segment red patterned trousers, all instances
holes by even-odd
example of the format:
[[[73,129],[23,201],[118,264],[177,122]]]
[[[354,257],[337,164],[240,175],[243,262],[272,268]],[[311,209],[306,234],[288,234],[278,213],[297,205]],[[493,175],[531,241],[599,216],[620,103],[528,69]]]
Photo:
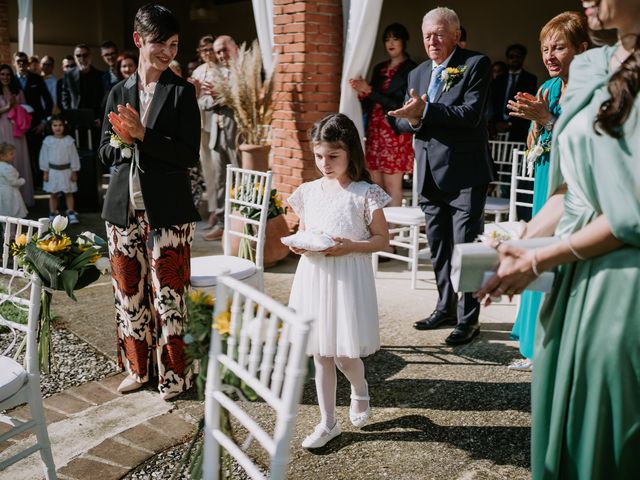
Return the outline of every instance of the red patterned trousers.
[[[118,347],[118,362],[120,367],[136,377],[139,382],[144,383],[157,374],[159,391],[162,397],[184,391],[190,387],[192,373],[185,360],[183,335],[183,325],[187,317],[186,297],[190,283],[190,250],[196,224],[191,223],[150,230],[145,210],[137,210],[129,214],[129,225],[124,228],[107,223],[107,233],[115,301]]]

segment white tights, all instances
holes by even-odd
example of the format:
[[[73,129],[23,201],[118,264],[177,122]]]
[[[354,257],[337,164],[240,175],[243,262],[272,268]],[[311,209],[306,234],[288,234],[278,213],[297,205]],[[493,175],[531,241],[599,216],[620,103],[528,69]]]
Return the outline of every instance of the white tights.
[[[360,358],[336,357],[325,357],[314,354],[315,374],[315,381],[319,406],[321,414],[321,423],[329,429],[333,428],[336,423],[336,396],[337,378],[336,367],[343,373],[350,383],[354,394],[360,396],[368,396],[368,390],[365,378],[364,364]],[[368,400],[354,400],[354,411],[359,413],[365,411],[368,406]]]

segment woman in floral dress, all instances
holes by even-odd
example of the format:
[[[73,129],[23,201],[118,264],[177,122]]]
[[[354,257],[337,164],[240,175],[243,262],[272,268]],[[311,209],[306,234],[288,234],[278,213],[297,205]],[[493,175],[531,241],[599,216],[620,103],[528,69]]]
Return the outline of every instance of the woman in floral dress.
[[[395,124],[390,124],[387,118],[387,112],[402,107],[407,89],[408,74],[417,64],[411,60],[406,52],[406,47],[409,36],[406,28],[398,22],[385,27],[382,37],[389,60],[378,64],[374,68],[371,83],[361,78],[351,79],[350,84],[357,92],[363,104],[367,120],[366,133],[366,163],[374,182],[382,187],[393,198],[389,206],[400,206],[402,201],[402,177],[403,173],[412,171],[414,156],[411,134],[401,134],[395,128]]]

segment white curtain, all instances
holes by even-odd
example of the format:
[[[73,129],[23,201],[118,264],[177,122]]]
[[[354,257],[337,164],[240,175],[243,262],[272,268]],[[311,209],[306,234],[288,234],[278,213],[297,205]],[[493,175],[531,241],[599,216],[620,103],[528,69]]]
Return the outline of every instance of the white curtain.
[[[346,27],[344,36],[345,40],[344,59],[342,72],[340,106],[338,110],[353,119],[362,137],[364,134],[361,106],[356,93],[349,84],[349,79],[359,76],[365,77],[367,73],[377,38],[378,27],[383,0],[343,0],[343,9]]]
[[[267,75],[272,72],[274,62],[273,55],[273,47],[274,43],[273,34],[273,0],[252,0],[253,11],[260,48],[263,61],[263,66]]]
[[[33,44],[33,14],[32,12],[33,0],[18,0],[18,50],[27,53],[27,55],[34,55]]]

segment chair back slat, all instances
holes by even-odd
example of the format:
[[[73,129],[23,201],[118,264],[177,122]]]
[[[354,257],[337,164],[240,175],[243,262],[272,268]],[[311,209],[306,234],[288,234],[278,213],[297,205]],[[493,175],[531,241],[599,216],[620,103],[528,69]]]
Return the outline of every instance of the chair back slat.
[[[489,142],[490,151],[496,168],[497,178],[491,184],[506,188],[496,188],[496,197],[505,196],[508,194],[511,181],[512,161],[512,153],[515,151],[526,150],[526,144],[522,142],[514,142],[493,140]]]
[[[227,166],[226,178],[225,211],[223,246],[224,254],[229,255],[231,251],[231,236],[243,238],[255,242],[256,257],[255,262],[258,269],[263,269],[265,233],[272,183],[272,171],[262,172]],[[260,211],[258,218],[250,219],[236,212],[243,208],[251,208]],[[246,225],[253,227],[253,234],[245,233]]]
[[[238,446],[232,438],[224,433],[220,427],[220,408],[223,408],[248,430],[254,440],[259,442],[271,457],[269,478],[274,480],[284,478],[288,456],[288,450],[307,365],[305,352],[312,319],[297,315],[294,311],[247,284],[224,275],[218,282],[214,318],[224,312],[228,305],[227,298],[232,297],[230,331],[226,339],[226,350],[222,351],[222,336],[214,330],[211,342],[205,398],[205,451],[203,469],[204,479],[216,479],[219,465],[219,448],[224,448],[231,454],[252,478],[263,478],[263,474],[254,465],[249,455]],[[275,428],[264,428],[260,426],[243,403],[234,401],[222,388],[220,371],[221,365],[232,372],[247,385],[273,409],[275,414]]]
[[[520,206],[529,208],[533,208],[534,180],[534,171],[528,172],[526,157],[526,152],[522,150],[512,151],[512,162],[509,211],[509,221],[517,221],[517,207]],[[523,200],[523,196],[531,199],[531,203]]]

